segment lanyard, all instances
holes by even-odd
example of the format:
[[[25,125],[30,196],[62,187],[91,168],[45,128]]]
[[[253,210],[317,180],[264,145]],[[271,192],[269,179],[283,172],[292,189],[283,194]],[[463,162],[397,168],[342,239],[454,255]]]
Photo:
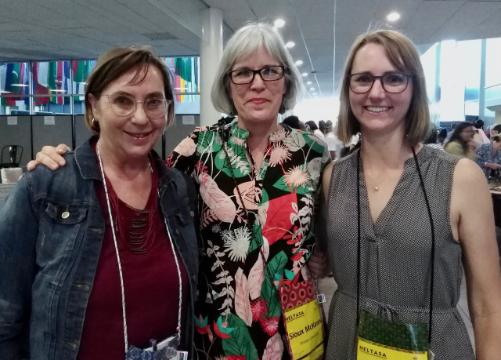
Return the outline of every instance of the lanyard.
[[[113,219],[112,210],[106,178],[104,172],[104,168],[99,148],[99,146],[96,146],[97,157],[98,157],[105,194],[109,218],[117,263],[119,275],[121,294],[122,317],[123,321],[124,343],[125,350],[124,353],[127,353],[129,347],[128,342],[127,320],[126,311],[125,291],[121,259],[119,253],[117,237],[115,230],[115,224]],[[164,222],[167,233],[175,261],[178,278],[179,289],[178,311],[178,315],[176,333],[177,339],[179,340],[181,336],[181,323],[182,301],[182,280],[179,262],[167,222],[164,217]],[[157,188],[157,195],[159,196]]]
[[[414,147],[411,147],[413,156],[424,197],[430,223],[432,244],[431,245],[431,269],[430,290],[429,309],[428,332],[428,348],[430,348],[432,337],[432,324],[434,284],[435,260],[435,230],[432,216],[431,209],[426,191],[424,182],[419,164]],[[361,261],[361,237],[360,190],[360,171],[361,163],[360,159],[361,147],[357,154],[357,297],[356,305],[357,309],[356,318],[356,328],[359,327],[360,293],[360,281],[361,273],[360,275]]]

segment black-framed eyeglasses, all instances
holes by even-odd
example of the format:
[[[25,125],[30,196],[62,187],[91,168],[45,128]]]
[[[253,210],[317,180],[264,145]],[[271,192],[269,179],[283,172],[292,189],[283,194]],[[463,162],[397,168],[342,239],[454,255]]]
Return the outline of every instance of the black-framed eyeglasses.
[[[256,70],[254,70],[245,67],[236,69],[229,72],[229,77],[232,82],[237,85],[249,84],[253,82],[256,74],[260,74],[259,75],[263,81],[275,81],[279,80],[283,78],[286,71],[285,67],[281,65],[268,65]]]
[[[349,87],[355,94],[363,94],[368,93],[372,89],[374,82],[378,79],[380,80],[382,87],[387,93],[401,93],[406,90],[410,79],[412,75],[400,72],[395,72],[387,72],[380,76],[376,76],[366,72],[360,73],[355,73],[350,75]]]
[[[159,95],[156,95],[147,97],[143,100],[137,100],[131,95],[120,93],[114,93],[116,94],[102,95],[107,98],[113,112],[118,116],[129,116],[136,112],[138,102],[143,104],[143,110],[148,117],[155,118],[163,117],[167,112],[170,101]]]

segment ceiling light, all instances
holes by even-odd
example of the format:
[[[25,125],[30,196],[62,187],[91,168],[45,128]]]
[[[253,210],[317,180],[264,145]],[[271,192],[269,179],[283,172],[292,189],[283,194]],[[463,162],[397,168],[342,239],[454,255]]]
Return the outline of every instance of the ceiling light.
[[[291,41],[289,41],[285,44],[286,48],[291,49],[295,46],[295,42]]]
[[[391,22],[395,22],[399,20],[401,16],[400,15],[398,12],[394,11],[391,11],[386,17],[387,21]]]
[[[304,77],[308,77],[309,74],[307,72],[303,72],[301,75]]]
[[[315,88],[314,87],[310,87],[310,91],[315,91]]]
[[[312,85],[312,81],[307,81],[307,85]]]
[[[297,65],[298,67],[303,65],[303,61],[301,60],[297,60],[295,63],[296,67]]]
[[[277,18],[274,22],[274,27],[278,29],[278,28],[282,28],[285,24],[285,20],[281,19],[282,18]]]

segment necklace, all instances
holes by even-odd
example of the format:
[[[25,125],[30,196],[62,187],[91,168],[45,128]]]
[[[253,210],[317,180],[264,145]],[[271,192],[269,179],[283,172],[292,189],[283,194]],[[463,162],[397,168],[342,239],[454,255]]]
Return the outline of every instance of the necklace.
[[[118,247],[118,242],[116,234],[115,225],[113,218],[112,208],[107,183],[104,172],[104,168],[99,148],[99,146],[96,146],[96,151],[99,163],[102,180],[105,193],[106,201],[113,241],[119,275],[121,295],[122,314],[123,324],[124,341],[125,353],[127,353],[129,346],[128,341],[127,320],[126,309],[125,290],[121,260]],[[183,296],[182,289],[182,280],[179,262],[167,222],[164,217],[164,223],[175,261],[178,278],[178,291],[179,295],[178,306],[178,315],[176,333],[176,337],[179,343],[181,335],[181,322],[182,300]],[[157,191],[157,196],[159,197],[158,189]]]

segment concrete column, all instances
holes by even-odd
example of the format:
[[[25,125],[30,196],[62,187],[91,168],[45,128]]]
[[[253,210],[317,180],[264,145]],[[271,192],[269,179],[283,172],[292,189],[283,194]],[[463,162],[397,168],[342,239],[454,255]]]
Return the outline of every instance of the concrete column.
[[[216,69],[222,56],[223,48],[223,18],[221,9],[209,8],[202,12],[202,35],[200,47],[200,83],[201,103],[200,126],[214,124],[220,117],[220,113],[214,109],[210,97],[211,88],[213,83]]]

